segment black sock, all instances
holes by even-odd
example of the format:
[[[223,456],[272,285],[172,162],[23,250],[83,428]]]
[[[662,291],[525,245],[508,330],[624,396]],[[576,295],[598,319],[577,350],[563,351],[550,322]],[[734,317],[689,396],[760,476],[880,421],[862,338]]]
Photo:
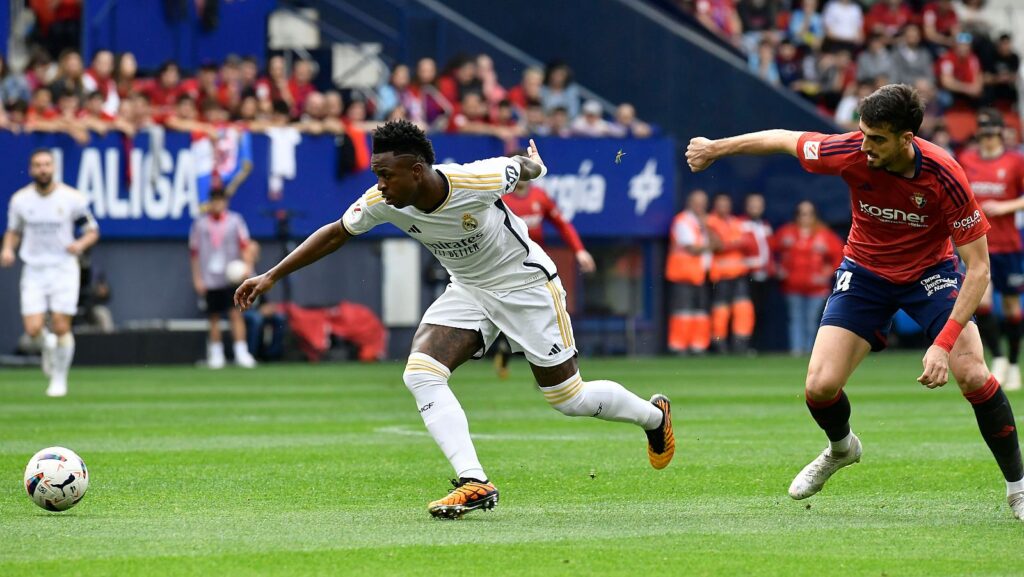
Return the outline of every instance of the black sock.
[[[977,324],[983,341],[985,346],[993,357],[998,357],[1002,356],[1001,352],[1000,333],[995,317],[991,314],[991,310],[983,313],[978,311],[976,314]]]
[[[1024,469],[1012,409],[1006,396],[992,376],[984,387],[965,396],[972,404],[981,434],[994,456],[1006,480],[1012,482],[1024,478]]]
[[[811,414],[821,429],[823,429],[830,441],[840,441],[850,433],[849,421],[851,413],[851,407],[845,391],[841,391],[834,399],[822,402],[816,402],[807,397],[806,404]]]
[[[1008,317],[1004,320],[1003,327],[1003,331],[1008,340],[1008,357],[1010,365],[1017,365],[1020,351],[1021,327],[1021,319]]]

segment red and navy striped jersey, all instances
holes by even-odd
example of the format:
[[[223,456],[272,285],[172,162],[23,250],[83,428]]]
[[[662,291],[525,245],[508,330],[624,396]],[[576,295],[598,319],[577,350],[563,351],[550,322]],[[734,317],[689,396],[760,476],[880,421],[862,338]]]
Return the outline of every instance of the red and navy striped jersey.
[[[978,202],[984,206],[985,202],[1014,200],[1024,194],[1024,156],[1009,150],[996,158],[986,159],[982,158],[978,151],[972,149],[961,154],[959,159]],[[1020,235],[1015,224],[1015,213],[989,217],[992,229],[988,232],[988,243],[989,251],[994,254],[1019,252],[1023,249]]]
[[[796,152],[802,167],[810,173],[839,175],[848,184],[851,195],[852,225],[844,252],[845,256],[891,282],[898,283],[915,282],[925,270],[953,255],[950,239],[959,246],[985,236],[990,227],[977,202],[962,168],[945,150],[919,137],[912,140],[916,158],[915,174],[909,178],[880,169],[868,168],[866,155],[860,149],[864,136],[860,131],[834,135],[806,132],[799,139]]]

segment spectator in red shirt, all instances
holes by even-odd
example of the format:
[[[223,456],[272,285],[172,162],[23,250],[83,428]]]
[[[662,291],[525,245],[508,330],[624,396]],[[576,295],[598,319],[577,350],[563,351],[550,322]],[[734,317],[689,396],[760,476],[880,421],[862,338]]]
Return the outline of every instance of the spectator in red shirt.
[[[56,69],[53,65],[52,60],[48,53],[43,49],[33,50],[33,51],[26,69],[25,75],[29,88],[33,93],[38,88],[44,86],[48,86],[52,80],[56,75]]]
[[[208,62],[201,65],[200,69],[194,82],[195,87],[194,91],[198,109],[202,109],[204,103],[208,101],[218,101],[219,89],[219,70],[217,65],[211,62]]]
[[[52,120],[58,117],[58,113],[53,106],[53,96],[51,90],[44,86],[34,90],[30,104],[26,114],[26,121],[30,126],[34,121],[43,120]]]
[[[934,48],[953,48],[956,36],[959,31],[959,24],[957,14],[952,0],[940,0],[927,4],[922,11],[922,23],[925,40]]]
[[[463,55],[453,58],[448,64],[446,71],[437,81],[437,88],[450,103],[460,103],[467,93],[474,92],[482,95],[483,88],[482,83],[477,77],[477,68],[475,60]]]
[[[797,205],[794,222],[784,225],[772,238],[772,247],[777,256],[778,274],[788,306],[790,352],[796,356],[811,351],[825,300],[831,288],[833,272],[842,260],[842,243],[838,236],[818,220],[815,206],[809,201],[803,201]]]
[[[492,117],[496,112],[497,106],[506,98],[507,92],[505,88],[499,82],[494,66],[493,61],[489,55],[481,53],[476,57],[476,76],[481,85],[481,93],[490,110]]]
[[[959,33],[957,37],[957,41],[954,49],[947,52],[940,58],[937,63],[939,82],[940,87],[950,93],[953,99],[953,107],[964,109],[974,109],[983,91],[983,75],[980,63],[972,48],[972,36],[967,33]]]
[[[906,25],[912,22],[914,16],[913,12],[903,0],[878,0],[865,17],[865,35],[869,37],[873,35],[879,35],[885,38],[888,44],[892,41]]]
[[[256,57],[252,56],[246,56],[241,61],[239,68],[239,88],[240,98],[251,93],[255,94],[256,88],[259,78],[259,69]]]
[[[143,84],[140,90],[148,99],[155,110],[155,115],[165,115],[170,114],[181,96],[187,93],[182,85],[179,65],[172,61],[167,61],[159,68],[157,77],[155,82],[151,81]]]
[[[521,110],[525,110],[531,103],[541,103],[541,90],[544,80],[544,71],[536,67],[530,67],[524,70],[520,84],[513,87],[509,90],[508,99],[517,107]]]
[[[272,107],[272,102],[280,100],[286,102],[292,109],[294,102],[290,90],[284,57],[277,55],[268,59],[266,76],[260,79],[256,85],[256,94],[261,103],[261,109],[269,113]]]
[[[292,78],[289,82],[289,89],[293,102],[293,116],[296,117],[301,114],[304,108],[306,99],[315,89],[312,82],[316,74],[313,61],[308,60],[299,60],[294,63],[294,68]]]

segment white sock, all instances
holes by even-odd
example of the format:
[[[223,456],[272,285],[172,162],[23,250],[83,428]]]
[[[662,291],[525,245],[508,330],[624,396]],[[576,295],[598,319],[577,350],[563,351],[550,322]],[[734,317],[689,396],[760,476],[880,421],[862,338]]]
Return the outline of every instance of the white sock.
[[[851,431],[842,439],[838,441],[830,441],[830,451],[834,453],[847,453],[850,449],[853,435],[852,428]]]
[[[208,361],[221,360],[221,362],[224,358],[224,350],[222,342],[211,342],[208,346]]]
[[[424,353],[411,353],[403,377],[406,385],[414,397],[421,416],[429,432],[449,461],[459,478],[471,478],[486,481],[487,477],[478,459],[470,434],[467,418],[461,406],[449,387],[448,382],[451,372],[442,364]]]
[[[553,387],[540,387],[545,399],[556,409],[569,416],[584,416],[595,417],[603,420],[633,423],[649,431],[661,425],[663,417],[662,411],[651,403],[637,396],[616,382],[605,380],[584,382],[578,371],[569,379]]]
[[[61,335],[57,338],[57,345],[54,351],[53,370],[55,374],[66,377],[69,371],[74,356],[75,346],[75,342],[73,333],[69,332]]]
[[[1024,478],[1013,482],[1007,481],[1007,496],[1020,492],[1024,492]]]
[[[248,345],[246,341],[235,341],[233,345],[233,350],[235,358],[237,359],[241,357],[243,358],[251,355],[248,349]]]

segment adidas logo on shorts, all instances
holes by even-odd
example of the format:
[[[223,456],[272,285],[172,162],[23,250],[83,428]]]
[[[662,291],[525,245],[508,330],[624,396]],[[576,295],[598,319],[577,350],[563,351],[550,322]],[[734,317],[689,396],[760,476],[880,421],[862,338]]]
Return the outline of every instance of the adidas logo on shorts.
[[[549,356],[552,356],[561,352],[561,348],[556,344],[554,344],[549,352]]]

